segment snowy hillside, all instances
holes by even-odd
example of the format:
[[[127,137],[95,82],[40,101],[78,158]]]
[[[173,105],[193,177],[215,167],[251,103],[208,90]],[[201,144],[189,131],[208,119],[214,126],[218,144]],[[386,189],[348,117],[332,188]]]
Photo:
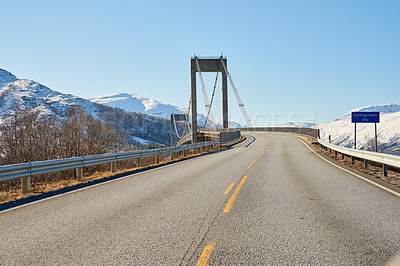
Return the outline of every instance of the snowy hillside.
[[[118,110],[104,105],[93,103],[88,100],[68,94],[63,94],[53,90],[35,81],[24,79],[19,79],[6,70],[0,69],[0,126],[12,115],[18,110],[24,110],[30,112],[39,112],[41,119],[51,115],[61,118],[65,115],[65,111],[72,107],[79,107],[94,118],[113,123],[117,131],[132,144],[149,144],[150,142],[154,144],[168,144],[170,136],[169,125],[169,121],[155,117],[141,114],[131,113],[122,110]]]
[[[182,114],[187,112],[187,108],[181,108],[173,105],[167,104],[162,103],[153,99],[148,98],[140,95],[127,93],[119,93],[115,94],[89,98],[87,99],[93,102],[103,104],[112,107],[117,107],[129,111],[155,116],[162,118],[169,119],[171,114]],[[198,124],[203,126],[207,117],[202,114],[198,114]],[[229,127],[243,127],[239,124],[231,121],[229,123]],[[216,127],[221,127],[221,123],[217,123]],[[215,126],[213,122],[213,124],[209,126]]]
[[[184,109],[168,104],[164,104],[152,99],[142,96],[136,94],[122,93],[117,94],[107,95],[98,97],[88,98],[92,102],[106,105],[112,107],[117,107],[129,111],[139,113],[143,113],[149,115],[156,116],[161,118],[170,119],[170,113],[179,114],[184,113]]]
[[[1,88],[7,84],[13,82],[17,81],[18,79],[11,73],[2,69],[0,69],[0,93],[2,92]]]
[[[79,106],[96,118],[99,112],[99,109],[89,101],[69,94],[64,94],[54,91],[39,83],[31,80],[22,79],[18,79],[9,72],[8,72],[0,68],[0,124],[17,110],[38,111],[42,117],[43,116],[54,114],[59,117],[69,108],[73,106]]]
[[[357,108],[352,110],[346,114],[344,115],[346,116],[350,116],[351,114],[351,112],[380,112],[385,114],[389,113],[393,113],[400,112],[400,105],[398,104],[386,104],[382,105],[376,105],[364,107]]]
[[[380,121],[377,125],[378,139],[378,150],[386,153],[399,154],[400,156],[400,105],[396,104],[387,104],[383,105],[369,106],[355,109],[347,113],[341,118],[331,122],[318,125],[321,130],[321,139],[327,142],[331,134],[332,143],[338,145],[352,148],[354,145],[354,125],[351,121],[351,112],[361,112],[376,111],[381,112]],[[359,123],[357,126],[357,149],[367,149],[373,147],[374,131],[374,124],[363,124]]]

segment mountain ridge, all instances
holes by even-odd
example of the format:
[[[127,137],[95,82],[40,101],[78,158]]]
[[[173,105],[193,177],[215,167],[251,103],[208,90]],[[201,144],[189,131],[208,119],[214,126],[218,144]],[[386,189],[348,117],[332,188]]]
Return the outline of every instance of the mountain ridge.
[[[162,118],[169,119],[171,114],[183,114],[188,112],[187,108],[183,108],[170,104],[166,104],[161,102],[147,97],[132,93],[118,93],[114,94],[86,98],[92,102],[103,104],[112,107],[117,107],[129,111],[155,116]],[[197,117],[198,125],[203,127],[206,120],[209,127],[221,127],[221,122],[217,121],[212,121],[206,119],[206,116],[200,113],[198,113]],[[229,127],[239,128],[244,126],[240,124],[229,120]]]
[[[398,104],[384,104],[380,105],[374,105],[356,108],[350,111],[343,116],[347,116],[351,115],[352,112],[372,112],[391,113],[400,112],[400,105]]]
[[[113,123],[117,131],[127,140],[129,144],[148,144],[153,143],[157,145],[163,144],[168,146],[170,138],[170,124],[168,120],[143,114],[128,112],[118,108],[114,108],[99,104],[94,103],[80,97],[69,94],[64,94],[53,90],[43,85],[38,82],[26,79],[20,79],[4,69],[0,69],[0,126],[4,123],[13,115],[18,111],[39,112],[39,119],[44,119],[48,116],[54,115],[56,117],[62,119],[68,109],[76,107],[81,109],[91,116],[104,122]]]
[[[89,101],[106,105],[112,107],[117,107],[128,111],[161,117],[161,118],[170,119],[170,113],[180,114],[184,113],[185,109],[169,104],[164,104],[156,100],[140,95],[132,93],[120,93],[122,92],[108,95],[87,98]]]
[[[17,81],[18,79],[17,77],[10,72],[0,68],[0,88],[7,84],[7,83],[11,83]],[[0,92],[1,94],[1,89]]]

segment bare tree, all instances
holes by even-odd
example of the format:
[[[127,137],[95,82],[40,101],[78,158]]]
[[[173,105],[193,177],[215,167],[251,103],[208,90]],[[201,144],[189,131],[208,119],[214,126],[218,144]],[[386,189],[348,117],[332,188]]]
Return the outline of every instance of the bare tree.
[[[105,153],[112,150],[115,145],[118,138],[112,125],[108,123],[104,123],[90,116],[82,110],[77,108],[68,110],[64,120],[61,123],[61,132],[62,137],[61,142],[61,149],[63,152],[64,157],[74,157],[98,154]]]
[[[117,135],[111,125],[97,120],[90,116],[80,109],[75,108],[67,111],[63,120],[52,116],[42,117],[39,112],[31,112],[19,110],[5,122],[0,131],[0,159],[1,164],[13,164],[61,158],[91,155],[105,153],[111,151],[115,146],[117,139]]]
[[[12,164],[21,163],[38,160],[44,160],[54,156],[57,150],[57,140],[59,133],[55,117],[50,116],[46,119],[41,119],[39,112],[29,112],[22,110],[17,110],[14,115],[7,119],[1,129],[0,146],[2,153],[2,164]]]

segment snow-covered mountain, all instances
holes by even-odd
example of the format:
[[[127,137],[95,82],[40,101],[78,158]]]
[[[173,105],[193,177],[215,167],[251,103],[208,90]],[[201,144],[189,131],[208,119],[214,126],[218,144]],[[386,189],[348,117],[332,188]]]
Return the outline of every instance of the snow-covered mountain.
[[[87,99],[92,102],[102,104],[112,107],[117,107],[125,110],[134,112],[141,113],[162,118],[169,119],[171,114],[180,114],[187,113],[187,109],[172,105],[162,103],[156,100],[136,94],[126,93],[119,93],[115,94],[89,98]],[[200,126],[204,125],[207,117],[199,113],[197,117],[198,123]],[[243,127],[242,125],[235,122],[229,121],[229,127]],[[208,126],[212,126],[221,127],[221,123],[216,122]]]
[[[3,69],[0,69],[0,126],[18,110],[33,112],[38,112],[42,118],[52,115],[62,119],[66,112],[69,108],[78,107],[93,117],[100,120],[113,123],[119,133],[127,139],[130,144],[147,144],[151,143],[158,144],[169,144],[170,124],[168,120],[163,119],[142,114],[133,113],[99,104],[93,103],[88,100],[68,94],[64,94],[53,90],[35,81],[24,79],[19,79],[11,73]]]
[[[10,83],[17,81],[18,79],[11,73],[2,69],[0,69],[0,88],[1,88],[7,84]]]
[[[103,104],[112,107],[117,107],[128,111],[150,115],[159,117],[161,118],[170,119],[170,114],[180,114],[184,113],[185,109],[175,106],[167,104],[164,104],[160,102],[137,94],[123,93],[118,93],[116,94],[108,95],[90,98],[87,99],[93,102]]]
[[[0,124],[5,119],[14,113],[16,109],[34,111],[38,111],[42,116],[54,114],[57,116],[61,116],[64,111],[73,106],[79,106],[95,117],[97,117],[100,111],[98,107],[94,105],[89,101],[69,94],[64,94],[54,91],[39,83],[31,80],[17,78],[12,74],[0,68]]]
[[[378,151],[382,151],[386,153],[396,154],[400,155],[400,104],[384,104],[357,108],[349,112],[339,119],[326,123],[318,125],[321,130],[321,140],[328,141],[330,134],[333,144],[353,148],[354,146],[354,125],[351,121],[351,112],[366,112],[373,111],[380,112],[380,123],[377,124],[378,146]],[[374,147],[374,124],[362,123],[357,123],[357,149],[370,149]]]

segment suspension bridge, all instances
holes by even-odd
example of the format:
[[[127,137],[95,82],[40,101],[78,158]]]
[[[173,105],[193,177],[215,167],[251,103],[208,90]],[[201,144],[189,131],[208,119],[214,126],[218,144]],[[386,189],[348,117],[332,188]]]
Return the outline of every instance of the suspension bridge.
[[[233,92],[244,121],[247,127],[251,128],[252,124],[250,118],[240,97],[237,89],[227,68],[227,59],[221,55],[220,57],[207,57],[201,58],[196,55],[190,59],[191,81],[190,98],[188,112],[184,115],[171,115],[171,128],[175,129],[175,133],[180,140],[177,145],[186,144],[190,142],[193,143],[219,138],[225,134],[225,139],[227,139],[229,129],[228,93],[228,81]],[[206,118],[200,130],[198,125],[197,84],[197,73],[199,78],[201,86],[201,91],[203,96],[204,106],[206,113]],[[215,102],[216,91],[219,77],[221,78],[222,112],[222,121],[220,122],[215,120],[212,111],[213,104],[216,105]],[[208,73],[215,71],[216,75],[211,95],[211,101],[209,98],[203,76],[203,73]],[[176,124],[177,121],[184,121],[184,130],[182,134],[179,134]],[[173,132],[171,132],[171,144],[173,144],[173,140],[172,136]],[[220,126],[222,130],[216,129]]]
[[[13,206],[0,212],[0,265],[100,265],[104,264],[165,265],[399,265],[398,255],[400,250],[400,189],[327,156],[333,152],[341,162],[358,160],[367,165],[400,167],[400,157],[348,149],[330,144],[318,139],[318,132],[311,128],[254,128],[228,71],[226,58],[199,58],[195,56],[190,59],[191,75],[190,105],[186,114],[171,115],[171,128],[178,133],[182,145],[160,149],[83,157],[0,167],[0,180],[22,178],[22,188],[27,189],[34,174],[74,169],[100,164],[111,163],[111,172],[119,161],[163,154],[171,154],[171,160],[176,152],[206,148],[211,145],[220,145],[222,137],[228,132],[237,130],[228,128],[228,81],[230,84],[247,127],[238,131],[246,137],[244,141],[228,149],[139,172],[122,175],[104,182],[47,195],[40,200]],[[200,80],[207,117],[198,127],[196,88],[197,74]],[[217,72],[211,97],[208,97],[203,78],[204,72]],[[222,120],[218,129],[218,114],[211,111],[219,94],[216,89],[219,78],[221,85]],[[181,120],[186,128],[179,133],[176,125]],[[310,144],[311,137],[322,149]],[[383,169],[382,176],[389,175]]]

